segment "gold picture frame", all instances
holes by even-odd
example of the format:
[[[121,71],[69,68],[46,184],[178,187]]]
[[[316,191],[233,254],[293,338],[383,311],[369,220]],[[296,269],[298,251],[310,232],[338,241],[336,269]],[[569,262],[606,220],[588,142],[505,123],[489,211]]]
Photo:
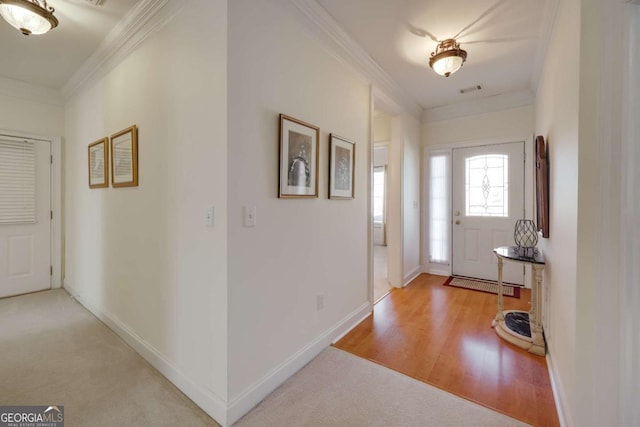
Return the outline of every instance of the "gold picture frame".
[[[109,160],[108,149],[109,139],[105,137],[88,145],[88,183],[90,189],[101,188],[105,188],[109,186]]]
[[[318,198],[318,187],[319,127],[280,113],[280,145],[279,168],[279,185],[278,198]]]
[[[355,143],[340,136],[334,134],[330,134],[329,173],[329,199],[354,199],[355,163]]]
[[[111,182],[113,188],[138,186],[138,134],[137,125],[132,126],[110,136],[111,166]]]

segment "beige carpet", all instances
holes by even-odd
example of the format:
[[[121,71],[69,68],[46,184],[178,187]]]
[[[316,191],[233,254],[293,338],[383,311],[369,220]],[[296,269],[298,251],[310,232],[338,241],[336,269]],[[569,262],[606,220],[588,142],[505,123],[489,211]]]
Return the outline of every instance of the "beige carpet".
[[[103,324],[76,302],[63,290],[54,290],[0,300],[0,405],[64,405],[66,426],[72,427],[129,426],[211,426],[217,424]],[[330,347],[268,397],[235,425],[287,427],[310,426],[520,426],[524,424],[385,368],[337,349]]]
[[[70,297],[64,290],[53,290],[0,300],[0,405],[64,405],[65,425],[70,427],[129,426],[213,426],[218,425],[109,329]]]
[[[234,426],[239,427],[266,426],[316,426],[383,427],[400,426],[404,427],[451,426],[479,427],[520,426],[526,425],[516,420],[460,398],[376,364],[337,349],[330,347],[275,391]]]

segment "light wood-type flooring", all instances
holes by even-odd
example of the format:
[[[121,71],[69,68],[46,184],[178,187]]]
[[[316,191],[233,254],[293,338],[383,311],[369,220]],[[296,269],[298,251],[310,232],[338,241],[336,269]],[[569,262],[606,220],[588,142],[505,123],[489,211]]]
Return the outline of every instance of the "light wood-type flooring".
[[[397,371],[535,426],[559,426],[545,358],[533,355],[508,343],[497,336],[490,325],[497,311],[497,295],[442,285],[447,277],[422,274],[405,288],[396,289],[375,305],[373,313],[337,343],[336,347],[370,360]],[[525,289],[520,299],[505,297],[505,309],[529,310],[530,291]]]

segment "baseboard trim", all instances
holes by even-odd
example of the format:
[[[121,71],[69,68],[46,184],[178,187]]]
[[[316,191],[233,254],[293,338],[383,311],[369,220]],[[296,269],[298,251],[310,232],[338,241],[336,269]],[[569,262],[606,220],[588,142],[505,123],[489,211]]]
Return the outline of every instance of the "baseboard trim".
[[[373,312],[369,305],[365,311],[365,314],[354,322],[352,323],[350,327],[345,329],[342,333],[338,335],[332,340],[331,344],[334,344],[340,340],[364,320],[373,314]]]
[[[409,272],[404,278],[404,282],[403,287],[406,286],[413,280],[422,273],[422,267],[419,265]]]
[[[430,274],[436,275],[447,276],[447,277],[451,276],[451,269],[450,265],[436,264],[428,264],[427,272]]]
[[[63,287],[71,296],[119,336],[141,356],[193,401],[197,405],[224,427],[228,425],[225,401],[210,391],[196,384],[163,356],[160,352],[138,335],[134,331],[112,314],[85,298],[74,288],[65,282]]]
[[[227,415],[227,421],[230,426],[237,421],[259,403],[274,390],[288,379],[318,355],[323,350],[330,345],[335,338],[344,334],[358,324],[362,318],[368,316],[370,309],[370,303],[366,302],[307,345],[298,351],[236,397],[230,400]]]
[[[546,357],[547,365],[553,394],[556,406],[559,422],[561,427],[568,427],[574,425],[569,414],[566,410],[566,401],[567,403],[566,395],[558,374],[557,373],[553,360],[549,352],[547,352]]]

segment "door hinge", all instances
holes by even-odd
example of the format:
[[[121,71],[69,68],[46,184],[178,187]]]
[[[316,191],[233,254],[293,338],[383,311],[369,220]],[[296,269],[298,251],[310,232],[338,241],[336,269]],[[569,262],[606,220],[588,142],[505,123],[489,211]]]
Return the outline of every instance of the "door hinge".
[[[51,155],[50,158],[50,164],[53,164],[53,155]]]
[[[52,277],[53,273],[53,266],[50,266],[50,274]]]
[[[51,221],[53,218],[53,212],[51,209],[50,214]]]

